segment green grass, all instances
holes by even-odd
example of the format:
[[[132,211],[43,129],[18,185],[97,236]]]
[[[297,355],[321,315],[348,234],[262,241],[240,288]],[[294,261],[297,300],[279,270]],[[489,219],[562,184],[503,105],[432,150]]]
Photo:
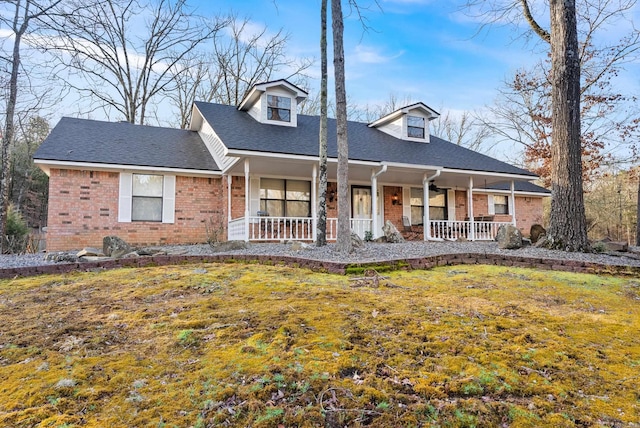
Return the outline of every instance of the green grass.
[[[351,281],[346,277],[281,267],[234,264],[170,266],[27,278],[0,282],[0,426],[23,427],[235,426],[242,427],[308,426],[312,427],[373,426],[482,427],[507,425],[511,427],[629,426],[640,419],[640,304],[638,279],[484,266],[445,267],[427,271],[388,272],[380,282]]]

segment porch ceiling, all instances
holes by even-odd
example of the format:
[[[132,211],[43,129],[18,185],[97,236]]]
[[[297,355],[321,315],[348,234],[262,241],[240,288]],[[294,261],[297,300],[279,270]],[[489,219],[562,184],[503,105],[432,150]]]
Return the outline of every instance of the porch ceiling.
[[[255,176],[286,177],[305,179],[311,179],[314,165],[317,165],[317,161],[310,159],[299,159],[268,157],[252,157],[249,161],[250,174]],[[469,185],[469,177],[473,177],[474,187],[480,187],[510,180],[506,175],[495,175],[489,172],[459,171],[452,172],[443,171],[433,181],[438,187],[449,188],[467,189]],[[400,166],[388,166],[387,171],[378,176],[378,184],[421,186],[424,175],[431,176],[436,173],[436,169],[422,169]],[[382,165],[355,164],[349,163],[349,183],[370,183],[372,173],[380,171]],[[334,182],[337,178],[337,162],[331,158],[328,163],[328,179]],[[244,175],[244,159],[240,159],[228,172],[233,175]],[[526,179],[530,177],[523,177],[519,180]]]

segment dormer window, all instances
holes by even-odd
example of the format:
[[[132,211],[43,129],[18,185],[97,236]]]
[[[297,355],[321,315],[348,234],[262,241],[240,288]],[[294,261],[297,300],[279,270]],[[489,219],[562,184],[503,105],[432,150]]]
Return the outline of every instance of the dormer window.
[[[267,95],[267,119],[276,121],[291,122],[291,99],[287,97],[272,95]]]
[[[407,136],[411,138],[417,138],[424,139],[425,135],[425,118],[421,117],[409,115],[407,117]]]

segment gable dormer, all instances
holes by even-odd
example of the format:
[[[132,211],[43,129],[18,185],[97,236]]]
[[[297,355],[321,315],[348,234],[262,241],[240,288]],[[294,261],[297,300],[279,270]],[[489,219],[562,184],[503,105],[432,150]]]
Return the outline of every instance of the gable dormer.
[[[439,117],[439,113],[429,107],[423,103],[419,102],[399,109],[369,124],[369,127],[374,128],[400,139],[419,142],[430,142],[429,122]]]
[[[267,82],[255,85],[251,88],[238,107],[238,110],[245,111],[256,120],[262,123],[275,125],[297,127],[297,106],[307,98],[307,92],[292,84],[286,80],[282,79],[277,81]]]

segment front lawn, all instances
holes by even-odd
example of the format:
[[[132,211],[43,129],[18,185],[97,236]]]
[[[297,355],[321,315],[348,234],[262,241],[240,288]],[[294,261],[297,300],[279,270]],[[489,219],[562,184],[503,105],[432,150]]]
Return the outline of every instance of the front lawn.
[[[0,426],[23,427],[181,427],[236,426],[273,427],[414,426],[473,427],[499,426],[516,427],[632,426],[640,420],[640,281],[636,279],[484,266],[445,267],[427,271],[393,272],[379,282],[280,267],[237,264],[207,264],[128,269],[0,281]]]

